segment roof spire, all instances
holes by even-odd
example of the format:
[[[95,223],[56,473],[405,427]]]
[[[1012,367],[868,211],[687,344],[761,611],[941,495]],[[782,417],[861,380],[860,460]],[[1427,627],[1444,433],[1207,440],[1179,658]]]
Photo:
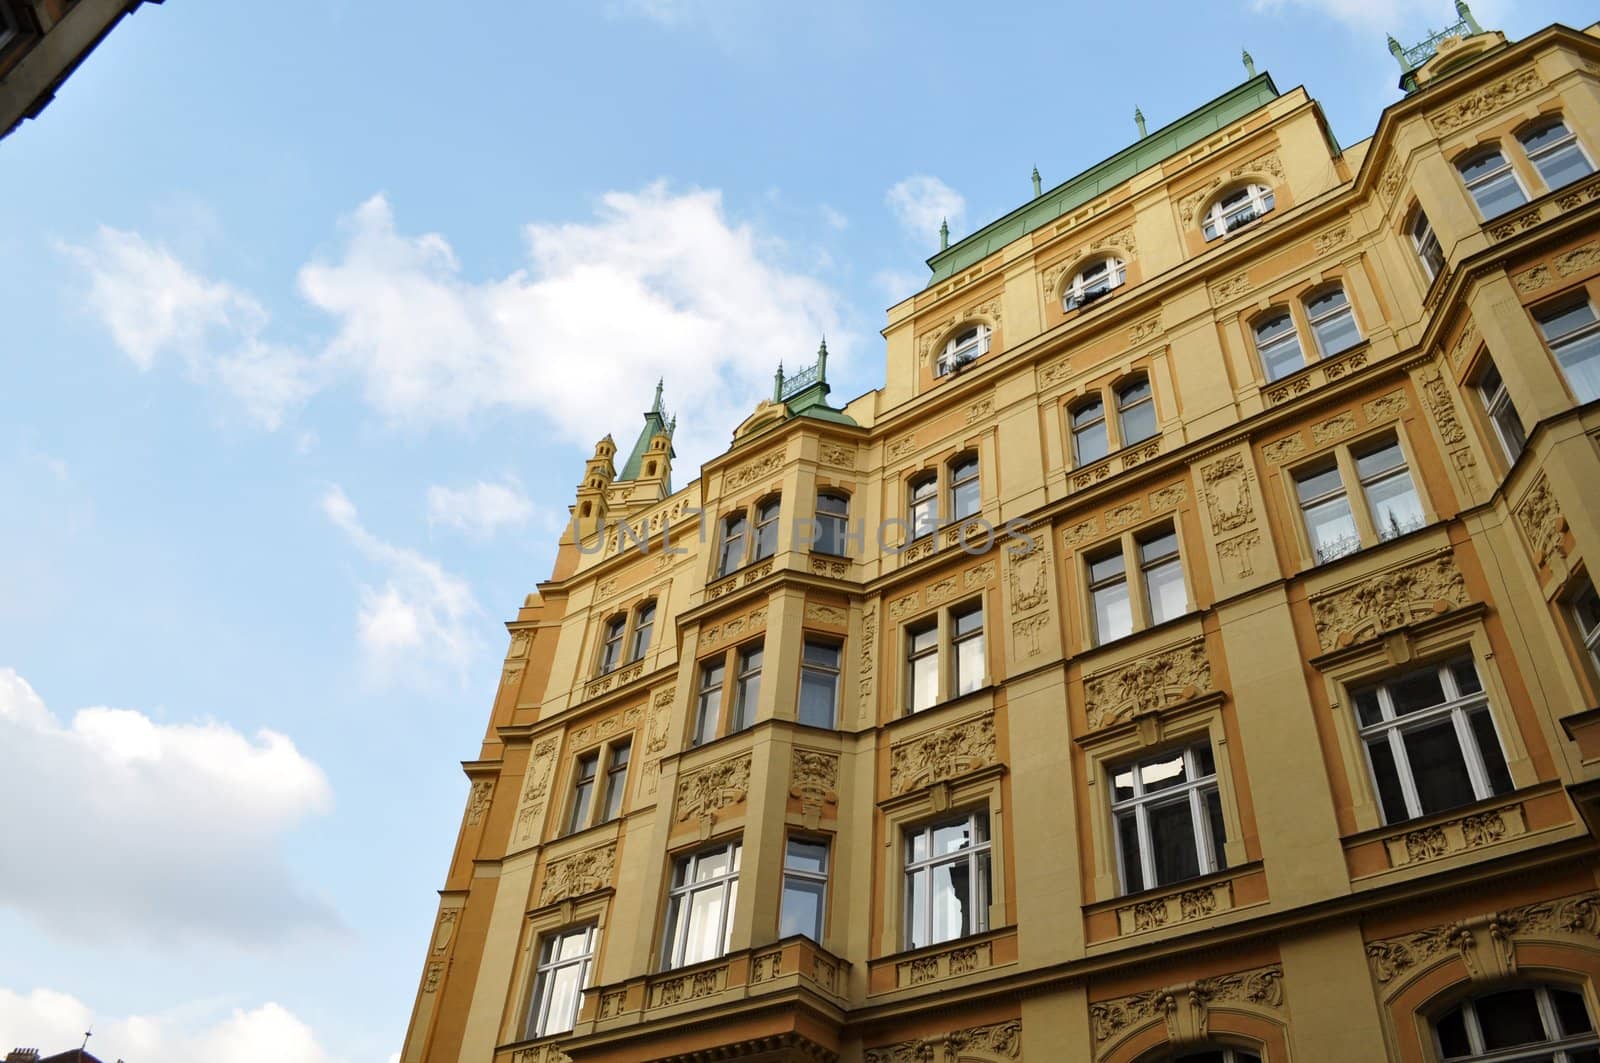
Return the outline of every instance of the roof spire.
[[[1248,78],[1253,78],[1257,75],[1253,58],[1247,50],[1242,50],[1242,61],[1246,69]]]
[[[1134,117],[1140,139],[1144,139],[1147,135],[1146,122],[1141,110],[1136,106]]]
[[[947,218],[941,220],[940,233],[940,250],[942,251],[948,248],[949,244],[949,230]]]
[[[658,381],[656,386],[652,408],[652,412],[658,413],[662,413],[662,401],[664,382],[664,378],[658,377]]]
[[[828,354],[825,335],[823,334],[819,345],[817,358],[818,376],[819,381],[826,382],[826,366]]]
[[[1483,32],[1473,16],[1465,0],[1456,0],[1456,10],[1462,21],[1466,23],[1469,30],[1475,35]]]
[[[1041,183],[1041,177],[1037,166],[1034,166],[1031,177],[1034,197],[1036,198],[1040,196],[1042,192]]]
[[[782,394],[784,386],[784,374],[781,360],[777,366],[775,373],[774,381],[773,402],[778,402],[782,401]]]

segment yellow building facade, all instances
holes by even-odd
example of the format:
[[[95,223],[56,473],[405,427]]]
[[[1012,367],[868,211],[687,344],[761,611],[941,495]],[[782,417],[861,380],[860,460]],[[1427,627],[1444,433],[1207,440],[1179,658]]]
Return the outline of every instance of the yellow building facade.
[[[885,385],[836,410],[826,405],[826,360],[778,386],[686,487],[672,487],[670,424],[658,398],[631,454],[604,439],[585,469],[553,574],[508,623],[510,645],[430,941],[402,1059],[409,1063],[758,1059],[881,1063],[1595,1060],[1600,1049],[1600,603],[1588,565],[1600,551],[1600,30],[1551,27],[1514,44],[1466,19],[1402,62],[1408,90],[1366,141],[1340,149],[1313,99],[1261,75],[935,255],[929,287],[889,310]]]

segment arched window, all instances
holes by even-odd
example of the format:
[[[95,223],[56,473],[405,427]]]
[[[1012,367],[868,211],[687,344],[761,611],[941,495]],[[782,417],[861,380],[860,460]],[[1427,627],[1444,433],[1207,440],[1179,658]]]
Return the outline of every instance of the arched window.
[[[1509,163],[1498,147],[1492,147],[1466,157],[1457,163],[1458,171],[1484,219],[1491,219],[1527,202],[1527,198]]]
[[[1558,189],[1593,172],[1593,167],[1573,133],[1559,116],[1536,123],[1518,134],[1518,139],[1528,157],[1550,190]]]
[[[771,556],[776,552],[778,536],[780,500],[775,497],[763,501],[756,506],[753,560],[760,560]]]
[[[1440,1059],[1449,1063],[1476,1061],[1499,1063],[1588,1063],[1600,1057],[1600,1044],[1581,992],[1548,984],[1500,989],[1469,998],[1439,1018],[1433,1025]]]
[[[1076,274],[1063,293],[1063,308],[1069,311],[1088,304],[1108,294],[1126,281],[1126,263],[1117,257],[1107,257],[1091,264]]]
[[[599,672],[603,674],[608,673],[619,664],[626,622],[626,614],[619,614],[606,621],[603,635],[599,665]]]
[[[631,663],[642,658],[649,648],[652,639],[654,618],[656,611],[656,603],[652,600],[640,604],[635,611],[634,623],[628,658]]]
[[[1220,1046],[1186,1050],[1177,1055],[1160,1057],[1161,1063],[1261,1063],[1261,1056],[1253,1051],[1237,1048]]]
[[[1120,385],[1116,390],[1120,441],[1123,446],[1128,446],[1155,435],[1157,430],[1156,415],[1151,388],[1148,378],[1140,377]]]
[[[908,488],[908,520],[911,538],[916,539],[933,532],[937,522],[937,473],[927,472],[910,481]]]
[[[1215,201],[1205,214],[1203,229],[1205,239],[1209,241],[1228,234],[1252,222],[1272,210],[1274,206],[1274,194],[1270,188],[1257,184],[1248,184],[1225,194]]]
[[[1105,418],[1105,409],[1103,401],[1097,397],[1080,404],[1070,412],[1074,465],[1079,466],[1087,465],[1109,454],[1109,443]]]
[[[977,514],[980,506],[979,460],[976,454],[968,454],[957,457],[949,465],[950,476],[951,520],[960,520]]]
[[[1252,326],[1256,348],[1268,381],[1275,381],[1302,368],[1305,364],[1299,338],[1291,315],[1287,309],[1280,309],[1260,319]]]
[[[847,496],[834,492],[820,492],[817,499],[815,522],[817,530],[813,549],[823,553],[843,556],[846,551],[846,539],[849,509],[849,500]]]
[[[943,376],[958,370],[989,351],[990,331],[986,325],[976,324],[964,328],[949,339],[936,364],[936,376]]]
[[[1358,344],[1362,338],[1354,319],[1353,313],[1342,287],[1336,284],[1321,290],[1305,299],[1305,310],[1321,357],[1330,357]]]
[[[1430,281],[1441,271],[1444,265],[1444,258],[1440,244],[1425,213],[1419,207],[1414,210],[1408,229],[1416,253]]]

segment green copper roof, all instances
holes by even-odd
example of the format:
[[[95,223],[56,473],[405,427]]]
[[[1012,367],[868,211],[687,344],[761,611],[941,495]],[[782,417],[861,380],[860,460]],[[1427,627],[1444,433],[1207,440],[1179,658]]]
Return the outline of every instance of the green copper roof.
[[[826,401],[831,389],[825,380],[828,355],[825,338],[819,345],[817,359],[813,365],[794,373],[786,375],[780,363],[775,376],[774,401],[784,403],[787,417],[803,416],[856,427],[857,422],[842,412],[829,406]]]
[[[617,477],[618,481],[637,480],[640,474],[643,459],[652,438],[663,431],[670,436],[675,426],[675,419],[669,421],[662,407],[663,382],[658,381],[651,409],[644,413],[644,424],[630,454]],[[664,489],[671,494],[670,477]]]
[[[1181,150],[1199,142],[1279,96],[1269,73],[1263,73],[1151,134],[927,259],[933,273],[929,285],[955,275],[1015,240],[1051,222]]]

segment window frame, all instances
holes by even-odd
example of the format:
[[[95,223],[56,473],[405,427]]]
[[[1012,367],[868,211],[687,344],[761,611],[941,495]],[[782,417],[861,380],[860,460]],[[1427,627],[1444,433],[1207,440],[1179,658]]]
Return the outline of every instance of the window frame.
[[[742,842],[735,838],[717,842],[674,856],[669,866],[667,884],[667,902],[663,919],[662,944],[658,955],[662,971],[672,970],[726,956],[731,950],[734,916],[737,907],[739,879],[742,872]],[[720,951],[713,956],[686,960],[690,925],[694,915],[693,899],[696,894],[713,890],[719,894],[717,917]],[[728,870],[711,878],[697,880],[696,875],[700,862],[716,855],[727,855]]]
[[[690,748],[696,748],[747,729],[758,720],[761,704],[761,672],[765,665],[764,643],[766,635],[765,631],[696,659],[694,707],[689,736]],[[749,699],[750,722],[742,727],[734,727],[742,707],[740,702],[741,684],[754,687]],[[752,671],[741,672],[741,665],[752,651],[763,654],[761,664]],[[707,680],[714,669],[718,680],[709,686]]]
[[[938,469],[921,470],[906,480],[907,541],[915,541],[934,534],[939,527],[940,479]],[[925,522],[921,519],[924,512],[928,515]]]
[[[1574,398],[1580,404],[1600,399],[1600,312],[1586,287],[1581,286],[1529,309],[1535,326],[1563,381]],[[1596,378],[1595,393],[1587,395],[1578,388],[1574,374],[1563,359],[1562,352],[1568,349],[1581,349],[1586,342],[1592,348],[1577,364],[1589,368],[1589,374]],[[1553,319],[1575,310],[1580,304],[1587,309],[1591,320],[1553,337],[1546,325],[1548,319]]]
[[[1275,209],[1276,196],[1273,188],[1255,181],[1232,186],[1212,198],[1201,217],[1201,232],[1207,244],[1219,239],[1226,239],[1234,233],[1249,227]],[[1224,207],[1225,202],[1243,192],[1244,211],[1234,207]],[[1247,211],[1250,215],[1230,224],[1230,218],[1243,215]]]
[[[1160,426],[1154,398],[1154,389],[1148,373],[1136,373],[1125,378],[1113,386],[1112,391],[1116,406],[1119,449],[1136,445],[1160,435]],[[1151,421],[1149,430],[1146,434],[1134,437],[1128,427],[1130,413],[1141,407],[1148,407]],[[1140,387],[1144,388],[1144,394],[1129,401],[1127,395]]]
[[[814,552],[836,557],[848,557],[849,518],[851,495],[834,488],[818,489],[813,513],[814,523],[817,531],[810,548]],[[842,503],[842,513],[833,513],[824,511],[824,499]],[[837,532],[836,541],[837,549],[829,549],[834,543],[828,531],[836,527]]]
[[[967,450],[948,460],[944,466],[949,517],[939,524],[951,524],[977,516],[982,513],[982,488],[981,461],[976,450]],[[972,504],[970,510],[962,512],[959,504],[962,490],[970,486],[972,490]],[[970,475],[963,475],[960,470],[970,467]]]
[[[902,694],[898,716],[910,716],[933,710],[948,702],[977,693],[995,682],[987,629],[987,603],[984,595],[980,594],[950,603],[928,613],[908,619],[901,627]],[[962,691],[958,660],[962,644],[975,641],[979,644],[978,655],[983,664],[983,672],[967,690]],[[916,678],[918,665],[932,658],[934,678],[933,699],[918,709]],[[958,633],[958,620],[975,612],[980,616],[975,630]],[[933,632],[933,639],[926,648],[916,649],[916,637],[927,632]]]
[[[1595,162],[1571,123],[1567,121],[1564,113],[1558,112],[1543,115],[1525,124],[1513,133],[1518,148],[1548,192],[1553,192],[1577,182],[1595,173]],[[1587,167],[1587,172],[1559,185],[1553,183],[1540,165],[1541,159],[1555,155],[1569,144]],[[1566,136],[1556,142],[1530,151],[1526,142],[1527,138],[1559,123],[1566,131]]]
[[[1526,434],[1521,419],[1497,366],[1486,351],[1480,358],[1474,370],[1472,387],[1482,413],[1488,421],[1508,464],[1515,464],[1526,446]],[[1494,385],[1490,387],[1487,377],[1493,375]]]
[[[1346,439],[1284,467],[1282,479],[1290,507],[1298,515],[1296,533],[1307,568],[1329,564],[1435,524],[1438,519],[1423,479],[1416,475],[1416,461],[1403,425],[1395,422],[1381,424],[1358,437]],[[1398,535],[1385,537],[1378,530],[1365,480],[1378,481],[1399,474],[1393,469],[1363,479],[1357,467],[1357,456],[1391,443],[1397,448],[1421,517],[1418,527],[1403,529]],[[1347,549],[1326,553],[1318,546],[1306,510],[1330,504],[1341,495],[1356,533]],[[1336,473],[1338,486],[1307,500],[1300,490],[1302,481],[1331,470]]]
[[[777,495],[769,495],[758,501],[752,508],[752,515],[749,558],[746,563],[751,564],[774,556],[778,551],[781,508],[781,498]]]
[[[594,749],[578,755],[574,764],[562,837],[580,832],[589,826],[594,813],[594,800],[600,771],[601,749]]]
[[[574,758],[566,805],[563,812],[561,837],[565,837],[611,822],[620,816],[625,808],[627,775],[631,759],[632,737],[628,735],[578,752]],[[608,815],[606,811],[611,800],[614,785],[622,788],[617,797],[618,811],[616,815]],[[584,775],[584,766],[593,765],[593,773]]]
[[[1266,383],[1274,384],[1310,366],[1313,362],[1308,357],[1298,321],[1292,307],[1287,304],[1268,308],[1251,319],[1249,323],[1251,342]],[[1299,364],[1291,368],[1275,370],[1269,357],[1267,348],[1272,348],[1275,356],[1279,350],[1286,352],[1291,341],[1299,357]],[[1261,333],[1263,329],[1285,319],[1289,326],[1287,330],[1270,338],[1263,343]]]
[[[656,599],[650,598],[641,602],[630,611],[630,630],[628,634],[628,656],[624,663],[631,664],[643,659],[648,652],[654,637],[654,627],[658,606]]]
[[[600,790],[600,799],[596,804],[595,818],[599,824],[609,823],[622,817],[626,809],[626,793],[631,757],[631,738],[608,744],[603,786]]]
[[[1086,649],[1109,645],[1147,630],[1179,620],[1196,612],[1196,603],[1190,578],[1185,540],[1180,519],[1170,515],[1125,530],[1119,535],[1082,551],[1079,572],[1083,588],[1082,602]],[[1184,591],[1184,610],[1173,616],[1156,620],[1149,577],[1150,572],[1175,565]],[[1130,631],[1102,638],[1096,593],[1122,587],[1129,614]],[[1169,535],[1174,539],[1172,552],[1147,562],[1143,548],[1152,541]],[[1094,566],[1113,557],[1120,559],[1121,567],[1117,574],[1094,578]]]
[[[797,723],[833,730],[838,729],[841,706],[843,663],[843,643],[836,637],[825,637],[806,631],[802,640],[802,652],[800,657],[795,716]],[[824,677],[831,681],[831,718],[828,724],[809,723],[804,717],[806,679],[808,675]],[[828,649],[834,653],[834,664],[829,665],[810,659],[810,652],[814,647]]]
[[[957,373],[966,366],[989,353],[992,341],[992,328],[982,321],[968,321],[956,326],[940,350],[933,367],[936,380]],[[970,333],[974,337],[970,342],[963,343]]]
[[[1445,269],[1446,261],[1439,238],[1423,208],[1418,204],[1413,209],[1407,224],[1407,234],[1412,244],[1413,250],[1429,284]]]
[[[1495,140],[1478,146],[1456,157],[1453,163],[1457,174],[1483,222],[1487,223],[1519,209],[1530,201],[1529,191],[1511,158],[1500,141]],[[1508,174],[1520,198],[1520,202],[1511,204],[1491,215],[1486,210],[1480,198],[1478,189],[1489,185]],[[1469,179],[1464,169],[1491,155],[1499,155],[1502,164],[1489,173]]]
[[[1600,676],[1600,593],[1586,570],[1576,576],[1567,590],[1564,603],[1566,612],[1574,627],[1580,652],[1585,653],[1594,675]],[[1584,597],[1594,598],[1595,623],[1591,626],[1586,623],[1582,609]]]
[[[1441,1013],[1428,1019],[1428,1032],[1435,1058],[1444,1063],[1534,1063],[1549,1058],[1557,1063],[1571,1063],[1573,1050],[1591,1050],[1600,1047],[1600,1037],[1587,995],[1580,988],[1552,982],[1520,979],[1509,984],[1487,987],[1463,997]],[[1482,1021],[1478,1013],[1478,1004],[1491,997],[1518,991],[1532,992],[1544,1036],[1541,1040],[1490,1049],[1485,1046]],[[1589,1030],[1574,1034],[1564,1034],[1562,1020],[1550,990],[1559,990],[1576,996],[1583,1005]],[[1458,1012],[1462,1018],[1462,1031],[1468,1041],[1468,1055],[1447,1055],[1439,1028],[1442,1022]]]
[[[720,526],[717,560],[717,578],[723,578],[739,570],[748,562],[751,534],[749,515],[745,508],[723,517]]]
[[[592,976],[599,931],[597,923],[590,922],[566,928],[547,931],[538,934],[531,988],[524,1025],[524,1039],[539,1039],[567,1034],[573,1030],[582,1004],[583,993]],[[574,995],[570,1017],[563,1028],[553,1029],[548,1022],[554,989],[554,975],[575,966],[579,968],[577,991]],[[579,934],[583,936],[584,952],[577,956],[559,960],[559,942]]]
[[[1071,441],[1073,468],[1081,468],[1103,460],[1115,451],[1110,436],[1110,424],[1107,414],[1107,405],[1103,394],[1097,390],[1092,394],[1067,405],[1067,425]],[[1105,446],[1104,454],[1088,458],[1083,457],[1083,449],[1080,445],[1080,440],[1083,435],[1094,430],[1096,426]],[[1077,423],[1078,415],[1091,409],[1097,410],[1099,415],[1081,425]]]
[[[1227,870],[1226,838],[1227,818],[1222,805],[1217,752],[1208,737],[1202,741],[1194,741],[1156,751],[1147,751],[1134,759],[1109,764],[1111,828],[1118,883],[1123,896],[1165,888]],[[1187,803],[1196,855],[1196,874],[1162,882],[1156,880],[1155,848],[1148,816],[1152,808]],[[1156,762],[1171,759],[1175,753],[1183,758],[1186,781],[1146,793],[1141,769]],[[1140,862],[1140,883],[1130,883],[1121,842],[1121,815],[1133,812]],[[1223,820],[1224,838],[1214,839],[1207,796],[1216,795],[1218,817]],[[1115,778],[1126,771],[1129,775],[1134,796],[1118,800],[1115,795]],[[1209,774],[1199,775],[1198,751],[1204,747],[1213,763]]]
[[[1115,291],[1126,284],[1127,261],[1114,254],[1107,253],[1088,260],[1062,288],[1061,303],[1064,313],[1082,309]],[[1091,274],[1102,273],[1100,278],[1090,280]]]
[[[815,934],[798,931],[820,946],[823,942],[828,924],[828,906],[831,894],[829,881],[833,868],[833,858],[831,838],[801,833],[789,833],[785,837],[778,918],[779,939],[790,936],[784,933],[785,915],[784,911],[789,894],[791,880],[821,887],[817,907]],[[823,852],[821,872],[790,866],[791,846],[796,842],[808,845],[820,846]]]
[[[993,836],[989,808],[970,809],[901,828],[901,948],[906,950],[931,947],[986,933],[990,930],[995,877]],[[934,940],[934,906],[931,902],[933,877],[938,867],[966,863],[973,901],[973,917],[967,933]],[[934,831],[964,823],[973,839],[981,838],[953,853],[937,854],[931,850]],[[916,875],[927,873],[930,899],[921,928],[926,934],[927,941],[915,944],[912,924],[916,918],[915,903]],[[915,859],[915,840],[918,836],[926,839],[928,855],[921,860]]]
[[[595,675],[600,676],[608,675],[623,664],[622,658],[629,618],[627,612],[618,612],[607,617],[602,626]]]
[[[1347,289],[1340,279],[1319,286],[1303,296],[1300,302],[1319,360],[1326,360],[1348,352],[1366,342]],[[1331,324],[1339,317],[1346,317],[1355,336],[1351,343],[1335,350],[1327,350],[1321,329]],[[1311,305],[1317,300],[1328,296],[1337,291],[1342,301],[1337,308],[1313,314]]]

